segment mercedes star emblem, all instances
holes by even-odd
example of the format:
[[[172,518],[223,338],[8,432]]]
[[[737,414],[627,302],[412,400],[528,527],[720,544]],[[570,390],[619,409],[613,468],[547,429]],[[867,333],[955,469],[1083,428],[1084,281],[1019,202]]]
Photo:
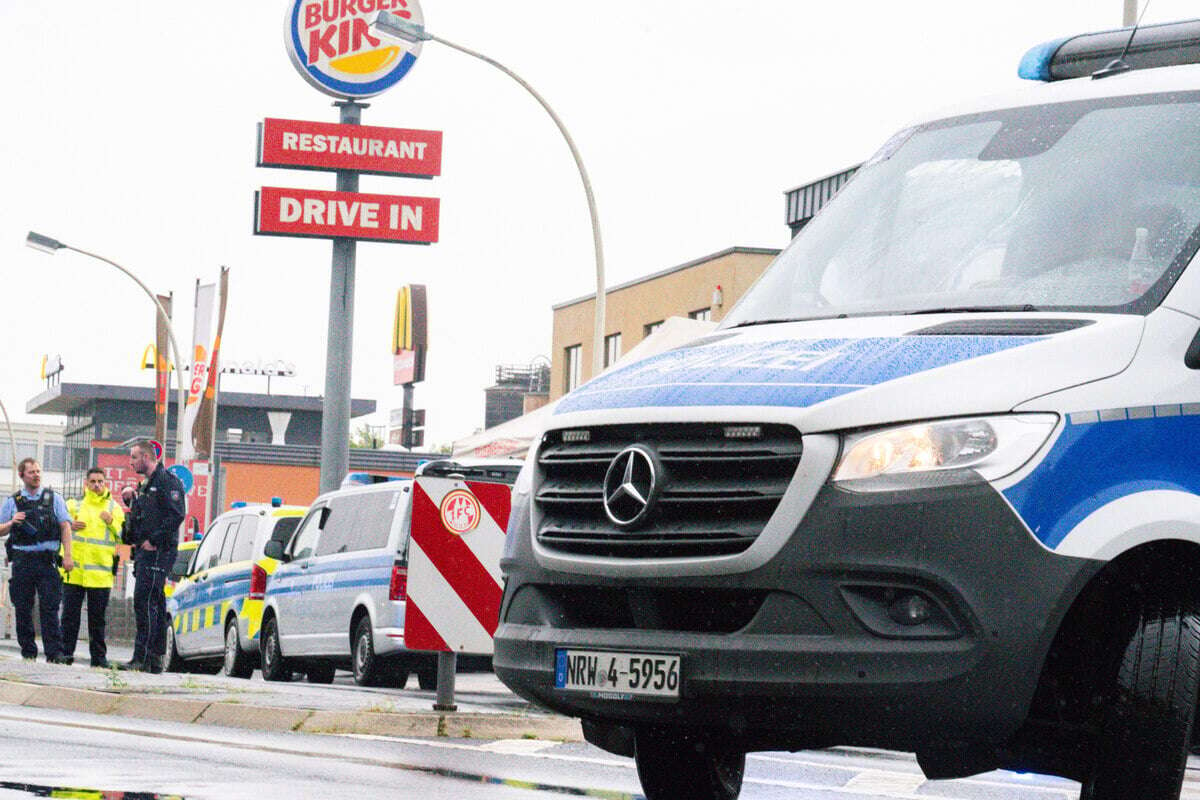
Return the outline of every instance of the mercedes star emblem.
[[[603,503],[605,512],[609,519],[620,528],[631,529],[645,523],[655,507],[660,489],[660,473],[655,455],[643,446],[634,445],[623,450],[612,460],[606,473],[603,488]]]

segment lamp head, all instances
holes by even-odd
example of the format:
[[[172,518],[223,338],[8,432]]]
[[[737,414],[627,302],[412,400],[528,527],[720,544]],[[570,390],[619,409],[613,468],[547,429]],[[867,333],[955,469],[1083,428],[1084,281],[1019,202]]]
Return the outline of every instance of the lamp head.
[[[30,248],[41,251],[46,253],[53,254],[58,250],[66,247],[66,245],[50,237],[31,231],[27,234],[25,244]]]
[[[387,11],[379,11],[369,26],[376,33],[403,40],[407,42],[414,43],[428,40],[433,37],[425,31],[423,25],[413,23],[397,15]]]

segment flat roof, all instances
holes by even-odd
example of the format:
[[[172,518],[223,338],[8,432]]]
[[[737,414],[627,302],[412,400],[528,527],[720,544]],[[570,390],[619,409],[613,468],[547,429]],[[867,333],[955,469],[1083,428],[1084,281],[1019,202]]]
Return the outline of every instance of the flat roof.
[[[718,252],[710,254],[677,266],[672,267],[623,283],[607,287],[605,292],[606,296],[618,291],[663,277],[670,274],[691,268],[713,260],[737,253],[776,256],[782,251],[777,248],[761,248],[734,246]],[[596,292],[587,295],[553,305],[551,310],[557,310],[590,300],[594,300]]]
[[[97,384],[63,383],[51,387],[26,402],[26,414],[68,415],[94,401],[100,400],[154,403],[154,389],[150,387],[116,386]],[[319,413],[323,411],[323,397],[235,392],[222,391],[219,396],[220,406],[231,408],[251,408],[272,411],[305,411]],[[363,416],[376,411],[376,401],[364,399],[351,399],[351,417]],[[169,393],[172,404],[177,394],[174,389]]]

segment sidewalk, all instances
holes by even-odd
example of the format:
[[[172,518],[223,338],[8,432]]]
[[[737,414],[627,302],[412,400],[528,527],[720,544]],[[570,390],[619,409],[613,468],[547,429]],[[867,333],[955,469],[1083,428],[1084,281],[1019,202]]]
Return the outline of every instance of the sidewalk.
[[[15,639],[0,639],[0,703],[80,712],[262,730],[319,733],[348,733],[391,736],[502,739],[534,738],[581,742],[579,721],[540,710],[514,695],[492,673],[459,673],[456,682],[456,712],[436,712],[432,708],[436,692],[413,689],[361,688],[341,670],[333,685],[314,685],[303,682],[273,683],[263,681],[258,670],[247,680],[204,674],[146,674],[94,669],[87,666],[87,643],[82,640],[76,650],[76,665],[64,666],[22,660]],[[109,658],[114,662],[129,661],[131,648],[110,645]]]

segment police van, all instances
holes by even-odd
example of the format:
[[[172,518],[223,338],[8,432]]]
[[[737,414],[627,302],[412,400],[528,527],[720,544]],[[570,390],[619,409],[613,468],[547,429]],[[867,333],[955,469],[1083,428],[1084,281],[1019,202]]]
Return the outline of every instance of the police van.
[[[410,674],[415,672],[421,689],[436,688],[437,658],[435,653],[408,650],[405,645],[405,620],[407,604],[408,549],[411,530],[412,480],[402,479],[347,486],[317,497],[289,543],[271,545],[266,553],[283,561],[270,578],[264,595],[262,667],[266,680],[289,680],[296,670],[331,678],[337,668],[350,668],[358,685],[404,687]],[[518,460],[431,461],[418,467],[418,475],[454,476],[512,483],[521,467]]]
[[[277,561],[264,557],[264,550],[271,541],[287,541],[295,531],[306,507],[284,505],[281,498],[274,498],[270,504],[233,503],[234,507],[217,517],[190,555],[190,559],[167,601],[168,624],[165,669],[178,672],[220,665],[227,676],[249,678],[258,662],[262,602],[268,576],[276,567]]]
[[[1036,47],[1020,62],[1021,75],[1037,81],[1010,95],[969,102],[921,120],[892,137],[786,249],[714,332],[684,347],[608,372],[564,397],[518,479],[503,566],[507,581],[494,653],[495,671],[514,691],[543,706],[581,718],[589,742],[635,759],[647,798],[732,798],[738,795],[747,751],[854,745],[914,751],[927,777],[957,777],[1001,767],[1075,778],[1091,800],[1177,798],[1194,738],[1200,656],[1200,287],[1200,93],[1200,20],[1072,37]]]

